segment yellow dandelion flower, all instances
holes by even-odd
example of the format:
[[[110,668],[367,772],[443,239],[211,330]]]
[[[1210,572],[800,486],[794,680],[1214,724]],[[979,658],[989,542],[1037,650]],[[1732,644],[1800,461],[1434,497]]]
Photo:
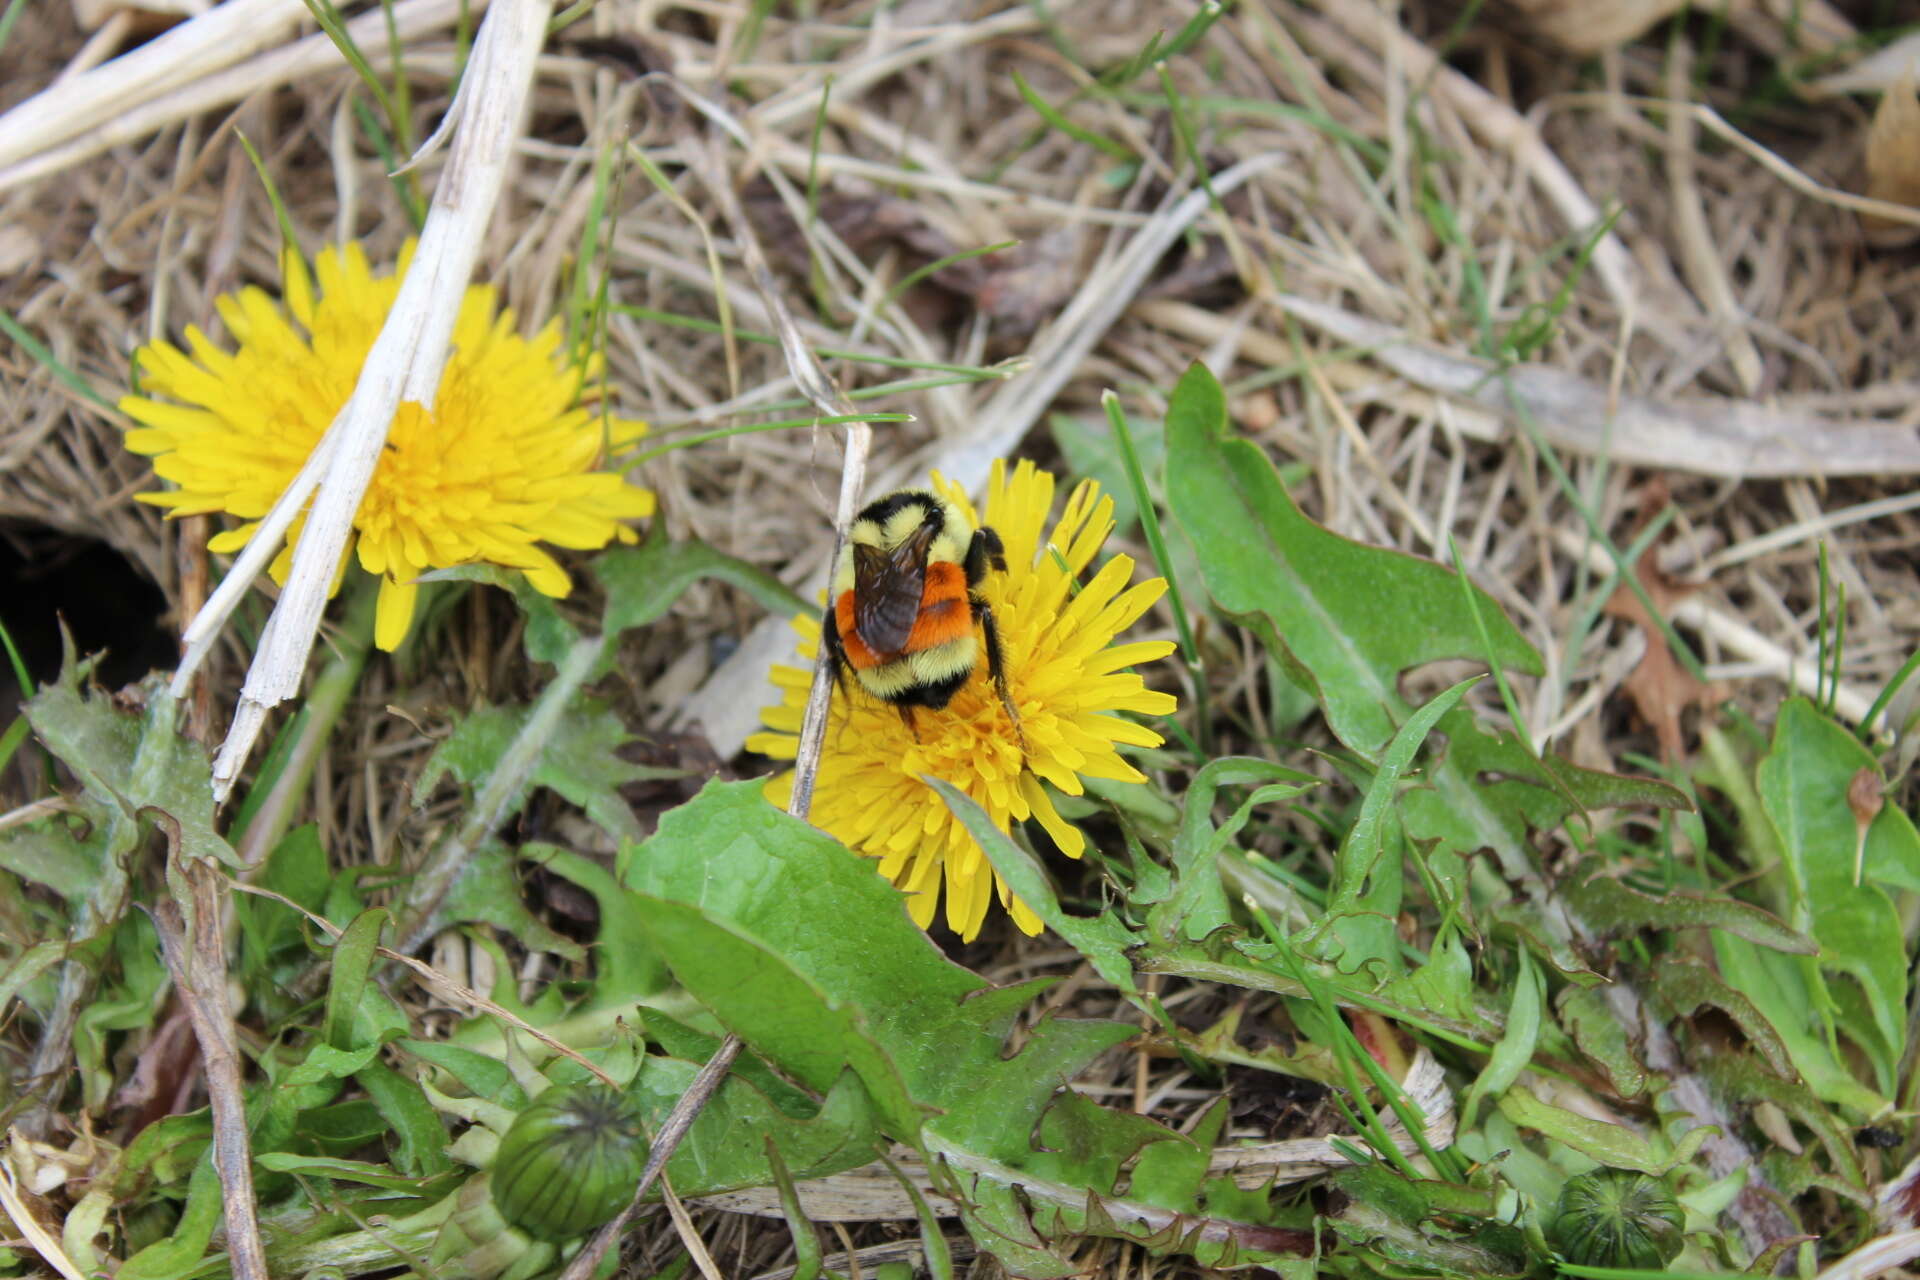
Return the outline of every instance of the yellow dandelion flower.
[[[538,543],[587,550],[637,537],[622,521],[651,514],[653,495],[597,468],[608,450],[644,433],[643,422],[605,418],[579,402],[604,395],[597,358],[584,364],[561,359],[558,321],[529,340],[516,335],[513,311],[498,311],[495,289],[474,285],[465,294],[433,408],[403,402],[390,425],[387,444],[354,522],[360,565],[381,578],[374,639],[383,650],[397,648],[411,624],[421,573],[458,565],[488,562],[524,571],[535,589],[554,597],[570,591],[568,574]],[[139,424],[124,437],[130,451],[154,457],[154,472],[174,488],[137,496],[174,516],[225,512],[246,522],[209,540],[215,553],[241,549],[302,465],[347,399],[398,292],[399,274],[374,276],[357,243],[320,253],[312,277],[296,251],[282,255],[284,304],[254,286],[219,298],[215,306],[239,348],[229,353],[189,326],[186,351],[160,340],[135,352],[147,394],[123,397],[119,407]],[[284,583],[302,523],[297,520],[270,572]]]
[[[1158,746],[1162,736],[1113,712],[1167,715],[1177,708],[1173,696],[1148,689],[1130,666],[1163,658],[1177,647],[1166,640],[1113,644],[1167,589],[1163,578],[1128,586],[1135,565],[1128,556],[1113,556],[1082,584],[1080,579],[1113,529],[1112,503],[1090,480],[1075,487],[1049,537],[1042,538],[1055,490],[1055,476],[1021,461],[1011,475],[997,462],[990,481],[984,519],[1004,540],[1008,570],[988,575],[980,588],[1001,629],[1008,686],[1026,737],[1026,757],[982,663],[944,709],[916,714],[917,739],[894,708],[850,684],[834,695],[810,820],[855,850],[879,859],[879,872],[905,891],[911,916],[924,928],[931,923],[943,887],[946,923],[965,940],[977,936],[994,894],[1024,933],[1037,934],[1042,922],[999,878],[981,848],[921,776],[940,777],[978,802],[1003,832],[1016,822],[1034,818],[1069,857],[1084,852],[1084,835],[1059,815],[1042,781],[1071,796],[1083,793],[1082,778],[1146,781],[1116,750],[1118,745]],[[782,665],[772,671],[783,700],[762,713],[769,730],[748,738],[748,747],[777,758],[793,759],[811,678],[811,671]],[[814,657],[820,637],[819,618],[800,618],[801,656]],[[963,491],[936,474],[934,488],[979,520]],[[768,782],[768,799],[783,805],[791,794],[791,772]]]

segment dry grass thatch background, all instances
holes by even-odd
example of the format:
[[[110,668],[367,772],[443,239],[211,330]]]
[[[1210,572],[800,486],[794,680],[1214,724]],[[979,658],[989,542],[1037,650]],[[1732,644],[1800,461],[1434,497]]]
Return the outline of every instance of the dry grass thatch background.
[[[1722,691],[1765,719],[1815,651],[1816,547],[1825,538],[1847,605],[1843,709],[1857,716],[1920,635],[1913,571],[1920,378],[1912,336],[1920,286],[1913,249],[1875,249],[1839,192],[1861,191],[1872,99],[1810,93],[1811,76],[1848,66],[1908,5],[1735,0],[1721,17],[1682,16],[1629,43],[1601,23],[1636,6],[1566,0],[1489,7],[1462,30],[1445,0],[1273,0],[1237,4],[1164,71],[1184,103],[1176,115],[1154,66],[1111,95],[1079,92],[1194,15],[1194,5],[1121,1],[956,10],[950,3],[776,5],[601,0],[543,59],[527,141],[482,262],[529,326],[563,306],[603,150],[631,141],[676,181],[672,199],[628,165],[616,191],[610,286],[614,302],[704,320],[717,314],[707,235],[737,324],[764,333],[769,322],[688,147],[720,157],[815,348],[998,369],[1001,374],[862,402],[918,418],[878,434],[872,489],[941,467],[970,480],[1006,451],[1057,458],[1049,415],[1097,419],[1100,391],[1115,387],[1137,423],[1154,420],[1183,365],[1204,358],[1228,381],[1238,422],[1278,460],[1310,465],[1300,496],[1316,517],[1350,536],[1447,559],[1449,543],[1548,657],[1549,675],[1521,692],[1536,738],[1600,767],[1660,750],[1653,727],[1702,691],[1638,665],[1649,644],[1632,617],[1600,612],[1593,527],[1625,546],[1648,510],[1677,509],[1648,572]],[[0,155],[0,308],[107,402],[125,385],[132,347],[196,323],[218,337],[217,294],[274,279],[278,229],[236,129],[257,145],[308,250],[350,236],[390,262],[409,228],[354,112],[357,80],[339,66],[249,94],[35,179]],[[163,591],[174,630],[206,594],[205,526],[167,526],[130,500],[149,472],[118,447],[120,421],[13,341],[0,345],[0,539],[16,550],[0,618],[24,629],[57,590],[100,595],[57,559],[98,538]],[[446,813],[409,807],[409,785],[448,710],[525,693],[509,603],[478,593],[406,664],[371,671],[314,798],[337,861],[402,863]],[[674,452],[646,467],[672,535],[702,539],[813,590],[828,541],[839,453],[826,434],[789,431]],[[787,636],[725,587],[701,587],[624,652],[615,693],[636,733],[684,733],[667,754],[732,757],[763,700],[759,674]],[[659,431],[706,428],[795,395],[776,347],[741,344],[736,375],[716,334],[631,315],[613,320],[606,349],[614,382]],[[66,3],[33,3],[0,54],[0,108],[156,29],[153,18],[122,14],[84,31]],[[1481,377],[1499,339],[1560,300],[1565,308],[1520,378],[1539,434],[1523,429]],[[418,137],[443,111],[457,52],[444,23],[406,49]],[[778,1263],[777,1235],[716,1218],[708,1242],[742,1276]],[[235,637],[208,670],[202,711],[217,729],[248,657]],[[1072,958],[1002,938],[970,955],[1012,977]],[[1082,128],[1120,144],[1113,155],[1050,126],[1016,91],[1016,73]],[[731,140],[645,69],[668,72],[737,120],[746,140]],[[828,366],[850,391],[919,374],[848,357]],[[895,297],[893,285],[927,261],[1010,240],[1018,248],[950,265]],[[1260,675],[1222,652],[1221,687],[1245,699]],[[1583,243],[1608,210],[1619,214],[1562,300]],[[1233,189],[1195,197],[1193,151]],[[1178,1078],[1161,1078],[1155,1102],[1178,1120]],[[1115,1090],[1147,1092],[1128,1061],[1116,1064]],[[126,646],[123,621],[81,642]]]

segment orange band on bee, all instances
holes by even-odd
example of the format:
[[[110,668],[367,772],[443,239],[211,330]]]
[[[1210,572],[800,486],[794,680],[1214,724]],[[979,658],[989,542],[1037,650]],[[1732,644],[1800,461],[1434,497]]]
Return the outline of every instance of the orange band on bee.
[[[881,665],[884,659],[873,651],[859,636],[854,617],[854,592],[849,590],[842,593],[835,603],[835,624],[841,646],[850,665],[857,670],[866,670]]]
[[[971,613],[964,595],[958,598],[945,599],[922,607],[907,643],[906,652],[912,653],[923,651],[966,636],[971,630]]]
[[[906,645],[906,653],[918,652],[961,638],[970,632],[972,619],[967,597],[967,584],[962,566],[952,562],[935,562],[926,567],[919,613]]]

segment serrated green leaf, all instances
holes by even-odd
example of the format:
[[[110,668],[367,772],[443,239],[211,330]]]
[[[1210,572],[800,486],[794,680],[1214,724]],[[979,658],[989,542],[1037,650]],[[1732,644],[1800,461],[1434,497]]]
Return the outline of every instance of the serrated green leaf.
[[[1476,1003],[1477,996],[1473,979],[1473,961],[1465,945],[1456,932],[1449,932],[1437,938],[1429,951],[1428,959],[1410,972],[1386,984],[1380,991],[1381,996],[1392,1003],[1406,1007],[1424,1009],[1447,1020],[1469,1025],[1481,1020]]]
[[[1608,1003],[1606,994],[1599,989],[1570,985],[1561,989],[1556,999],[1560,1023],[1583,1053],[1603,1070],[1616,1093],[1623,1098],[1637,1097],[1647,1086],[1647,1073],[1637,1056],[1618,1014]],[[1699,967],[1663,964],[1655,966],[1656,980],[1671,969]],[[1690,1007],[1679,1012],[1682,1017],[1692,1011]]]
[[[1095,1190],[1112,1193],[1124,1169],[1155,1144],[1171,1143],[1198,1150],[1196,1142],[1144,1116],[1110,1110],[1069,1089],[1061,1093],[1043,1115],[1035,1150],[1021,1161],[1022,1171],[1061,1182],[1079,1182]],[[1197,1200],[1198,1186],[1176,1208],[1191,1208]]]
[[[1352,541],[1313,523],[1297,509],[1268,458],[1252,442],[1230,438],[1224,392],[1206,367],[1195,362],[1181,379],[1169,402],[1167,488],[1172,512],[1197,547],[1210,591],[1224,611],[1256,632],[1276,655],[1283,654],[1314,684],[1333,730],[1345,743],[1370,756],[1389,743],[1403,718],[1396,676],[1414,666],[1449,658],[1484,658],[1480,630],[1451,572],[1430,561]],[[1488,595],[1477,595],[1500,664],[1513,671],[1539,673],[1540,657]]]
[[[376,1061],[356,1072],[354,1077],[389,1124],[396,1143],[392,1158],[393,1167],[405,1176],[417,1178],[430,1176],[451,1169],[451,1162],[445,1152],[447,1135],[436,1111],[417,1082]]]
[[[1231,1108],[1227,1098],[1221,1097],[1212,1102],[1185,1142],[1161,1141],[1143,1145],[1129,1177],[1128,1194],[1130,1199],[1175,1210],[1183,1210],[1199,1201],[1207,1184],[1212,1149],[1219,1140]]]
[[[1014,1274],[1060,1277],[1079,1271],[1057,1242],[1089,1234],[1137,1241],[1153,1253],[1179,1252],[1192,1256],[1204,1266],[1224,1268],[1262,1263],[1311,1250],[1311,1232],[1174,1210],[1130,1197],[1103,1195],[1082,1180],[1054,1181],[935,1141],[934,1148],[957,1184],[950,1193],[963,1205],[962,1220],[977,1243],[996,1254]]]
[[[665,956],[681,984],[717,1014],[746,1043],[806,1085],[823,1092],[847,1069],[857,1074],[876,1106],[883,1125],[897,1141],[915,1143],[924,1117],[893,1059],[876,1039],[859,1010],[834,997],[767,946],[697,906],[636,893],[638,910],[655,948]]]
[[[1834,1052],[1817,1011],[1809,973],[1812,960],[1758,947],[1746,939],[1717,932],[1711,935],[1716,959],[1727,985],[1745,996],[1776,1032],[1795,1069],[1818,1098],[1849,1109],[1862,1119],[1874,1117],[1891,1105],[1886,1098],[1860,1083]]]
[[[1061,1280],[1079,1274],[1081,1269],[1066,1252],[1055,1248],[1030,1219],[1028,1207],[1011,1181],[962,1174],[957,1182],[968,1210],[962,1216],[962,1223],[980,1248],[996,1257],[1011,1274],[1027,1280]]]
[[[1865,1192],[1870,1179],[1853,1145],[1851,1133],[1800,1083],[1781,1080],[1750,1054],[1712,1054],[1703,1056],[1699,1067],[1715,1089],[1725,1096],[1745,1102],[1770,1101],[1809,1130],[1823,1147],[1827,1165],[1837,1176],[1825,1175],[1842,1195],[1862,1205],[1872,1202]],[[1795,1194],[1786,1183],[1774,1183],[1789,1195]]]
[[[30,882],[42,885],[70,903],[82,904],[94,890],[99,879],[105,857],[103,824],[89,824],[85,839],[76,835],[63,815],[0,832],[0,867]]]
[[[628,782],[680,776],[680,771],[647,767],[622,761],[614,752],[632,738],[618,718],[602,703],[587,698],[562,712],[526,786],[509,800],[502,819],[518,812],[533,787],[547,787],[585,811],[594,823],[619,838],[639,838],[640,827],[616,788]],[[415,805],[423,803],[442,777],[449,774],[471,789],[481,786],[530,719],[531,707],[480,707],[461,720],[429,759],[413,791]]]
[[[1407,1227],[1416,1226],[1430,1215],[1432,1207],[1425,1183],[1407,1178],[1381,1163],[1363,1163],[1335,1171],[1328,1179],[1331,1185],[1355,1200],[1361,1202],[1389,1220]]]
[[[80,692],[75,671],[71,667],[58,682],[44,687],[26,706],[26,716],[43,744],[75,773],[93,800],[117,808],[127,820],[134,820],[141,810],[153,809],[178,823],[181,856],[211,858],[238,868],[238,857],[214,829],[210,767],[201,746],[175,731],[176,704],[158,684],[150,686],[145,715],[135,716],[104,695],[85,696]]]
[[[580,945],[554,932],[528,910],[516,870],[517,854],[500,844],[491,842],[475,850],[465,862],[435,917],[446,924],[465,923],[489,924],[532,950],[546,951],[575,962],[585,955]]]
[[[1256,1030],[1249,1045],[1240,1043],[1239,1035],[1244,1009],[1236,1006],[1227,1010],[1215,1024],[1199,1032],[1188,1032],[1178,1029],[1181,1048],[1205,1061],[1245,1066],[1293,1078],[1316,1081],[1323,1084],[1344,1084],[1345,1078],[1334,1052],[1328,1047],[1297,1037],[1265,1043],[1267,1037]]]
[[[1261,805],[1283,802],[1320,784],[1311,776],[1251,757],[1229,757],[1208,762],[1196,774],[1184,799],[1184,811],[1173,841],[1175,871],[1172,893],[1149,910],[1146,929],[1157,937],[1201,940],[1230,921],[1230,909],[1216,860]],[[1220,787],[1250,785],[1256,788],[1217,828],[1212,821],[1212,807]]]
[[[1628,1128],[1575,1113],[1540,1100],[1525,1087],[1509,1088],[1497,1102],[1500,1112],[1518,1126],[1534,1129],[1607,1167],[1633,1170],[1660,1177],[1678,1164],[1690,1160],[1712,1131],[1711,1126],[1698,1126],[1684,1133],[1677,1142],[1669,1143],[1658,1137],[1652,1141]]]
[[[1501,866],[1510,877],[1527,878],[1531,865],[1526,839],[1532,831],[1553,829],[1579,811],[1624,805],[1686,810],[1690,804],[1684,792],[1663,782],[1584,769],[1552,756],[1536,757],[1512,734],[1489,732],[1478,723],[1469,707],[1458,707],[1441,719],[1434,735],[1445,749],[1423,772],[1429,786],[1408,791],[1401,798],[1401,819],[1410,839],[1438,842],[1445,851],[1435,858],[1433,872],[1456,898],[1461,891],[1463,868],[1456,851],[1490,847],[1499,855]]]
[[[1207,1217],[1191,1199],[1176,1209],[1113,1194],[1125,1171],[1146,1146],[1193,1143],[1148,1120],[1106,1110],[1061,1089],[1089,1060],[1133,1031],[1120,1024],[1046,1019],[1033,1027],[1020,1054],[1003,1057],[1006,1033],[1043,984],[995,989],[945,961],[906,916],[901,896],[864,861],[817,831],[768,807],[753,784],[715,784],[663,820],[659,834],[625,858],[625,874],[646,927],[684,987],[784,1072],[817,1090],[850,1073],[859,1079],[887,1133],[924,1145],[934,1170],[949,1170],[971,1233],[1016,1270],[1050,1272],[1064,1264],[1052,1241],[1069,1234],[1108,1232],[1210,1260],[1254,1256],[1277,1240],[1296,1241],[1268,1224]]]
[[[1686,1018],[1705,1005],[1716,1008],[1731,1018],[1774,1071],[1784,1079],[1792,1079],[1794,1074],[1791,1055],[1775,1027],[1745,994],[1731,987],[1704,964],[1669,959],[1653,967],[1652,974],[1656,990],[1675,1018]]]
[[[1458,703],[1478,676],[1443,691],[1405,719],[1382,753],[1374,776],[1366,788],[1359,815],[1340,845],[1324,914],[1296,940],[1301,954],[1332,962],[1344,973],[1367,969],[1378,986],[1404,971],[1397,926],[1405,877],[1402,867],[1403,837],[1394,803],[1400,778],[1409,771],[1429,732]]]
[[[1812,955],[1818,950],[1816,944],[1761,908],[1730,899],[1680,891],[1657,897],[1633,889],[1610,875],[1597,858],[1576,866],[1561,892],[1570,909],[1598,934],[1614,934],[1640,929],[1703,928],[1736,936],[1785,954]]]
[[[749,1051],[738,1055],[731,1073],[759,1090],[784,1114],[800,1118],[812,1115],[819,1106],[813,1096],[781,1077],[761,1058]],[[646,1030],[649,1039],[660,1046],[665,1056],[693,1062],[709,1061],[720,1046],[720,1037],[706,1035],[653,1007],[646,1010]]]
[[[738,1077],[727,1078],[667,1164],[667,1175],[679,1195],[705,1195],[772,1184],[772,1175],[764,1145],[771,1138],[795,1178],[816,1178],[869,1163],[884,1144],[881,1121],[858,1077],[851,1070],[836,1078],[811,1117],[793,1117],[774,1105],[763,1093]],[[630,1088],[656,1128],[692,1083],[700,1064],[652,1056]]]

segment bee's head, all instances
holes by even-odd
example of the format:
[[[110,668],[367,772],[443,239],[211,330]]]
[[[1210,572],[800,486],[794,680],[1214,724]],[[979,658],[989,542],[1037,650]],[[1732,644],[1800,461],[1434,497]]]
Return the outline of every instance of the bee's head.
[[[899,490],[880,499],[863,509],[849,531],[848,544],[870,546],[890,552],[918,536],[926,540],[928,562],[961,561],[973,530],[963,511],[955,504],[925,490]]]

